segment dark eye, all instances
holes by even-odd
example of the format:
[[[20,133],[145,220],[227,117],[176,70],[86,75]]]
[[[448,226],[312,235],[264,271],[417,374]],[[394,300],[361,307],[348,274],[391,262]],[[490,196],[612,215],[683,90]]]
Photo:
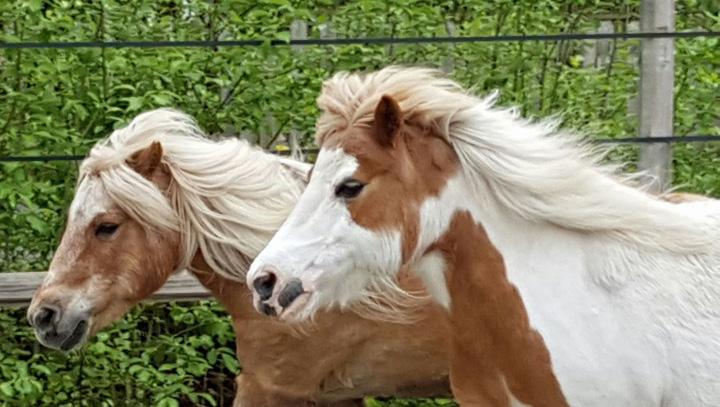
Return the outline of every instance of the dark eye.
[[[95,233],[96,237],[103,239],[104,238],[106,239],[112,237],[116,232],[119,226],[118,224],[104,223],[97,226]]]
[[[357,197],[363,189],[365,185],[359,181],[352,179],[347,179],[337,186],[335,190],[335,195],[340,198],[347,199],[351,199]]]

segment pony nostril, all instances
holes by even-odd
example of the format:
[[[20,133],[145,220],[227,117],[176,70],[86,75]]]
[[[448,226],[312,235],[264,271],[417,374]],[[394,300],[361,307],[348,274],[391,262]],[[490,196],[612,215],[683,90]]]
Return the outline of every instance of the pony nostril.
[[[282,308],[286,308],[298,297],[304,292],[302,285],[302,282],[298,279],[291,279],[282,290],[278,296],[278,303]]]
[[[35,327],[42,330],[45,330],[51,327],[53,324],[57,314],[58,314],[56,310],[52,308],[44,306],[41,306],[35,315],[32,322]]]
[[[254,279],[253,286],[259,297],[262,302],[268,299],[272,296],[273,292],[277,279],[276,275],[272,272],[264,272],[262,275]]]

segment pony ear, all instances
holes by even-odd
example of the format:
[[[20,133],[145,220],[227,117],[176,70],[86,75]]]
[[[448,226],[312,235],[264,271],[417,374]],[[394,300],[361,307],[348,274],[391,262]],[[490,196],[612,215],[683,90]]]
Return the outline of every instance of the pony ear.
[[[151,145],[132,154],[126,161],[129,166],[138,173],[146,178],[151,179],[160,166],[163,154],[163,150],[160,141],[154,141]]]
[[[374,112],[374,135],[381,146],[391,146],[395,137],[399,130],[403,121],[403,114],[397,101],[388,95],[383,95],[380,100]]]

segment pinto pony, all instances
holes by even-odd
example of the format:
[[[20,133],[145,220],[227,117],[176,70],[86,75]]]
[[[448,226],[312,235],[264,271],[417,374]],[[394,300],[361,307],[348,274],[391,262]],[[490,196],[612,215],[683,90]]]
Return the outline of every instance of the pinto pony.
[[[291,215],[251,266],[247,280],[255,289],[256,308],[288,320],[304,320],[326,307],[376,301],[384,292],[396,297],[401,289],[389,273],[408,266],[421,276],[437,302],[447,308],[451,329],[451,387],[462,406],[706,406],[720,406],[720,205],[712,199],[676,204],[645,194],[600,162],[600,156],[551,124],[523,121],[515,111],[493,107],[493,98],[479,99],[433,70],[391,67],[365,75],[341,73],[325,82],[318,103],[322,112],[317,124],[317,141],[321,148],[309,184]]]
[[[289,407],[312,405],[352,406],[363,405],[363,395],[399,395],[423,397],[447,395],[447,355],[436,350],[446,347],[446,327],[440,311],[428,301],[418,309],[416,325],[406,325],[368,320],[351,313],[329,312],[319,316],[314,324],[298,329],[255,312],[245,281],[246,268],[284,220],[304,189],[309,165],[267,154],[234,137],[213,142],[205,137],[190,117],[173,110],[158,110],[139,115],[128,126],[113,132],[108,139],[98,143],[82,164],[76,194],[70,207],[67,226],[43,284],[36,292],[27,315],[41,343],[65,351],[78,348],[99,330],[121,317],[128,309],[160,288],[175,270],[188,269],[206,286],[230,313],[236,334],[237,353],[244,371],[237,379],[236,407]],[[417,290],[422,285],[410,278],[405,280],[405,288]]]

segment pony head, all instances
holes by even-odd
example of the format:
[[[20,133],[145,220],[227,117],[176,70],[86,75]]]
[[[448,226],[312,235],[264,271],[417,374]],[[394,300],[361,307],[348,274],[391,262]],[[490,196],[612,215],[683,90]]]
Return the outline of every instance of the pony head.
[[[97,331],[125,314],[129,308],[161,287],[178,266],[180,249],[180,233],[171,216],[164,220],[167,224],[157,223],[149,227],[114,200],[100,174],[86,165],[83,169],[75,196],[69,210],[67,224],[60,243],[51,263],[47,277],[35,294],[27,314],[40,342],[49,347],[66,351],[78,347]],[[160,211],[169,209],[169,204],[162,199],[161,191],[169,187],[170,177],[163,160],[161,143],[155,142],[148,147],[130,154],[122,163],[116,164],[126,181],[143,185],[137,190],[136,200],[147,199],[147,206],[161,205]]]
[[[69,210],[67,225],[44,282],[35,294],[27,314],[39,340],[49,347],[65,350],[77,348],[96,332],[122,316],[132,306],[159,289],[176,269],[193,269],[194,261],[231,280],[245,281],[245,273],[252,257],[258,253],[286,217],[303,188],[307,169],[305,164],[272,156],[237,138],[209,140],[188,115],[169,109],[160,109],[140,114],[126,127],[117,130],[94,147],[82,164],[75,196]]]
[[[398,68],[388,68],[368,76],[340,74],[325,83],[318,102],[323,112],[317,124],[317,140],[321,147],[310,181],[300,201],[286,222],[251,266],[247,282],[254,288],[257,309],[267,314],[279,314],[284,318],[301,320],[310,317],[320,308],[331,305],[348,306],[358,302],[372,307],[400,303],[407,294],[396,285],[395,276],[402,266],[412,261],[432,239],[421,232],[432,229],[432,225],[422,225],[422,206],[428,199],[439,195],[450,177],[459,170],[457,157],[447,140],[434,135],[450,124],[438,118],[454,108],[446,105],[427,106],[436,116],[422,115],[417,108],[423,103],[432,103],[432,93],[420,95],[407,93],[402,90],[422,85],[430,74],[440,91],[457,88],[454,83],[440,79],[430,70],[402,70]]]

